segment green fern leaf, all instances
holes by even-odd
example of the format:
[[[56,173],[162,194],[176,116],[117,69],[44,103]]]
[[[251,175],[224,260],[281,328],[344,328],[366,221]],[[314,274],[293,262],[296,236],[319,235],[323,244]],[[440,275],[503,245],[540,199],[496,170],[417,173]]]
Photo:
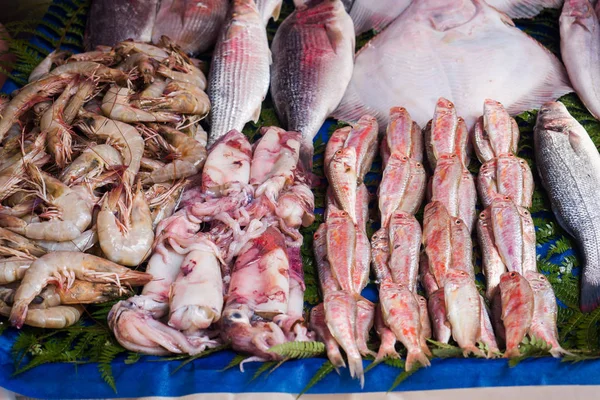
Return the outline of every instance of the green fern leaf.
[[[410,371],[405,371],[399,374],[388,391],[389,392],[391,392],[409,377],[422,368],[421,364],[417,363]]]
[[[222,371],[224,371],[240,365],[246,358],[248,358],[249,357],[239,354],[237,354],[230,362],[226,367],[221,370]]]
[[[273,346],[268,351],[276,354],[282,357],[293,359],[314,357],[323,355],[325,352],[325,347],[324,343],[316,341],[312,342],[306,341],[301,341],[299,342],[289,342]]]
[[[307,384],[298,395],[296,398],[300,398],[304,394],[306,393],[319,382],[325,378],[328,375],[335,369],[333,365],[330,361],[326,361],[319,369]]]
[[[257,370],[253,376],[251,380],[252,381],[256,380],[259,377],[265,372],[269,370],[277,365],[277,361],[267,361],[269,362],[264,362]]]

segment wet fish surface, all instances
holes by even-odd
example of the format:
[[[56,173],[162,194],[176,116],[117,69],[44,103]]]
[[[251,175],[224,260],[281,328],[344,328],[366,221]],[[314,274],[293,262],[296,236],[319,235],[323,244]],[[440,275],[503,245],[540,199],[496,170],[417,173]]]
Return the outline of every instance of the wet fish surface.
[[[301,132],[303,137],[303,145],[301,149],[301,158],[306,166],[311,165],[313,151],[312,140],[325,120],[338,105],[350,80],[353,68],[355,38],[353,25],[340,0],[328,0],[315,4],[301,5],[280,24],[272,43],[273,63],[271,72],[271,93],[276,111],[282,123],[289,130]]]
[[[184,52],[192,54],[204,52],[212,47],[217,39],[219,32],[225,20],[229,4],[229,0],[161,0],[156,17],[156,21],[152,33],[152,41],[157,43],[163,35],[167,36],[181,47]]]
[[[549,196],[554,214],[562,227],[575,238],[583,259],[583,270],[581,288],[581,308],[583,312],[588,312],[596,308],[600,303],[600,154],[584,128],[569,113],[565,106],[559,102],[553,102],[544,105],[539,112],[534,133],[534,138],[536,162],[542,183]]]
[[[152,38],[152,32],[156,18],[157,8],[159,0],[134,0],[126,1],[96,0],[92,2],[87,23],[84,45],[87,50],[91,50],[100,45],[113,46],[124,40],[131,39],[143,42],[150,42]]]
[[[269,87],[269,77],[270,53],[266,31],[259,13],[253,0],[234,0],[228,21],[221,31],[214,53],[210,68],[208,92],[212,107],[210,114],[211,127],[208,142],[209,147],[232,129],[240,131],[249,120],[257,121],[260,115],[261,106]]]
[[[440,96],[453,102],[459,115],[463,117],[469,131],[481,113],[481,105],[486,98],[493,98],[504,104],[511,115],[538,107],[571,91],[565,69],[557,58],[537,42],[519,29],[502,13],[480,0],[463,1],[425,0],[413,2],[394,22],[362,48],[357,54],[352,79],[341,103],[332,116],[341,120],[352,121],[367,113],[376,117],[381,127],[387,125],[389,109],[399,104],[407,109],[412,117],[421,127],[431,118],[431,112]],[[498,53],[497,48],[505,49]]]

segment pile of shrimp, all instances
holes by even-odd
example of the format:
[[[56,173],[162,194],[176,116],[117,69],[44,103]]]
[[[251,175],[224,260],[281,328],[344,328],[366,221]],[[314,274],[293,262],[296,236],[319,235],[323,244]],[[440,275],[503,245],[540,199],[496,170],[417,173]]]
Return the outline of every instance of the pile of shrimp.
[[[141,286],[151,281],[152,275],[128,267],[139,267],[151,255],[155,227],[173,213],[186,187],[192,185],[206,160],[206,134],[199,123],[210,111],[210,103],[205,93],[206,79],[199,62],[190,59],[165,36],[157,46],[125,40],[114,47],[102,46],[93,51],[72,55],[62,51],[54,51],[32,71],[27,85],[13,93],[11,98],[0,98],[0,301],[0,314],[8,316],[13,326],[19,328],[24,324],[49,328],[62,328],[78,321],[84,310],[82,304],[102,302],[129,294],[133,286]]]
[[[272,346],[292,341],[313,341],[314,334],[308,331],[303,316],[304,281],[300,249],[303,238],[298,229],[314,222],[314,196],[299,158],[301,134],[274,127],[266,127],[261,130],[262,138],[252,146],[241,132],[232,130],[216,142],[210,149],[201,177],[201,185],[185,192],[178,210],[159,224],[156,234],[155,249],[148,263],[147,271],[156,278],[144,286],[141,294],[115,304],[108,317],[109,324],[121,345],[130,350],[155,355],[174,353],[197,354],[209,348],[229,344],[234,350],[253,355],[245,361],[277,360],[279,356],[270,350]]]

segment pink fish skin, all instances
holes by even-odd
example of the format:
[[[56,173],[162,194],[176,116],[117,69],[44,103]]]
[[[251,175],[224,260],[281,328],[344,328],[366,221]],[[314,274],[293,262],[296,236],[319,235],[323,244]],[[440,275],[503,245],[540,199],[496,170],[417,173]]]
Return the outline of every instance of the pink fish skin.
[[[369,333],[374,323],[374,319],[375,305],[371,302],[365,299],[358,299],[357,303],[356,332],[356,339],[359,352],[364,356],[376,356],[377,354],[368,348],[367,344],[369,340]]]
[[[310,327],[324,343],[325,345],[328,358],[338,371],[340,367],[345,369],[346,365],[339,349],[339,346],[334,337],[330,333],[326,323],[324,304],[321,303],[311,309],[310,316]]]
[[[489,137],[489,142],[494,152],[494,156],[498,156],[510,153],[513,149],[512,120],[510,116],[501,103],[491,99],[486,99],[484,102],[483,127]]]
[[[427,295],[430,296],[434,292],[439,289],[438,285],[434,277],[429,268],[429,264],[426,253],[422,252],[420,257],[419,268],[420,281]]]
[[[362,184],[357,187],[357,194],[356,213],[357,217],[356,234],[356,240],[355,261],[354,268],[352,273],[355,290],[357,293],[361,293],[368,283],[369,279],[369,273],[371,261],[371,246],[366,231],[366,227],[368,216],[369,192],[365,185]]]
[[[381,228],[374,233],[371,239],[372,266],[376,279],[378,283],[387,282],[392,282],[392,276],[389,269],[390,250],[389,241],[389,236],[387,231],[385,228]]]
[[[520,356],[519,346],[523,339],[530,329],[532,322],[534,311],[534,294],[528,282],[522,275],[514,271],[503,273],[500,282],[500,290],[502,306],[502,320],[505,328],[506,342],[506,349],[504,357],[509,358]]]
[[[356,377],[361,380],[361,386],[364,385],[364,380],[363,367],[361,355],[357,346],[357,339],[355,330],[356,324],[357,307],[355,298],[353,294],[345,291],[339,291],[328,294],[324,298],[324,306],[327,325],[332,335],[344,350],[348,359],[348,364],[351,376]]]
[[[385,323],[383,317],[382,311],[380,305],[378,304],[375,310],[375,327],[377,332],[380,339],[380,346],[377,354],[376,361],[377,362],[386,358],[399,358],[399,355],[395,349],[396,337],[395,335]]]
[[[473,247],[470,232],[461,218],[452,218],[450,226],[451,233],[452,253],[451,255],[452,259],[452,268],[467,272],[472,279],[475,279],[475,275],[472,257],[472,251]]]
[[[358,180],[362,181],[367,173],[370,169],[378,148],[378,124],[376,119],[369,115],[363,115],[353,126],[343,147],[354,147],[356,154],[356,168]]]
[[[333,275],[342,289],[351,293],[356,293],[353,278],[353,272],[355,260],[356,242],[356,231],[355,226],[347,212],[333,208],[328,209],[327,226],[327,256]]]
[[[416,362],[420,363],[424,366],[429,366],[430,364],[428,357],[431,353],[423,339],[421,331],[420,309],[416,296],[406,286],[389,282],[385,282],[380,285],[379,293],[384,320],[396,336],[397,339],[404,344],[408,352],[405,367],[407,371],[411,370]]]
[[[448,319],[452,327],[452,335],[454,339],[463,350],[463,354],[466,356],[470,353],[483,356],[476,344],[480,337],[481,319],[481,307],[479,295],[473,279],[466,272],[459,270],[451,269],[446,274],[446,282],[444,286],[444,297]]]
[[[426,298],[417,294],[416,296],[418,301],[420,313],[421,328],[422,342],[426,344],[426,339],[431,339],[432,335],[432,329],[428,311],[427,302]]]
[[[423,222],[423,242],[428,260],[429,267],[439,286],[444,287],[446,272],[450,269],[452,260],[451,229],[450,231],[451,218],[446,208],[441,202],[433,201],[428,204],[425,208]]]
[[[511,154],[507,154],[492,159],[484,163],[481,168],[477,181],[481,199],[485,207],[488,207],[495,199],[507,196],[518,205],[524,207],[531,207],[534,185],[532,173],[526,161]]]
[[[477,230],[482,257],[483,271],[486,278],[486,296],[491,302],[497,292],[501,275],[506,272],[506,268],[498,251],[494,242],[494,236],[491,223],[490,210],[486,209],[480,213],[477,225]]]
[[[389,229],[389,236],[391,257],[389,266],[391,271],[394,282],[407,286],[410,291],[415,292],[417,283],[422,232],[419,223],[413,215],[402,211],[396,211],[392,216]]]
[[[323,296],[336,291],[339,290],[339,286],[332,273],[330,265],[327,256],[327,225],[323,222],[314,234],[313,237],[313,248],[315,260],[317,266],[320,284]]]
[[[430,132],[430,137],[425,146],[431,146],[431,151],[429,161],[433,169],[436,169],[437,160],[443,155],[456,154],[456,137],[458,126],[458,117],[453,103],[445,98],[440,97],[436,104]]]
[[[481,318],[480,337],[479,341],[487,347],[487,358],[491,358],[496,356],[499,352],[498,346],[495,337],[492,324],[487,307],[485,301],[482,296],[480,296],[481,312]]]
[[[382,179],[378,190],[379,208],[381,215],[382,226],[387,227],[393,212],[399,208],[408,189],[411,175],[411,166],[410,159],[397,153],[392,153],[383,172]]]
[[[552,347],[550,351],[553,357],[560,357],[564,355],[572,354],[562,348],[558,341],[558,334],[556,322],[558,312],[555,295],[551,285],[547,278],[541,273],[529,271],[525,276],[528,281],[533,292],[534,300],[534,308],[531,326],[529,330],[529,335],[543,340]]]
[[[351,218],[353,223],[356,223],[356,199],[357,181],[356,160],[357,160],[355,147],[346,147],[337,151],[329,165],[329,171],[328,180],[333,192],[336,202]]]
[[[405,191],[398,208],[403,211],[414,214],[418,211],[424,199],[427,182],[427,175],[422,163],[412,158],[409,159],[410,169],[410,173],[407,185]]]
[[[328,176],[329,166],[334,156],[337,151],[342,149],[352,129],[349,125],[338,129],[333,132],[328,141],[327,144],[324,157],[324,171],[326,176]]]
[[[413,121],[408,112],[404,107],[392,107],[390,110],[390,120],[387,127],[386,134],[386,138],[385,142],[390,153],[394,153],[414,159],[419,162],[423,163],[423,136],[420,127]]]
[[[431,318],[432,324],[433,335],[436,341],[443,343],[448,343],[452,335],[452,331],[450,322],[447,317],[444,295],[444,289],[442,288],[435,291],[429,295],[428,304],[428,312]]]

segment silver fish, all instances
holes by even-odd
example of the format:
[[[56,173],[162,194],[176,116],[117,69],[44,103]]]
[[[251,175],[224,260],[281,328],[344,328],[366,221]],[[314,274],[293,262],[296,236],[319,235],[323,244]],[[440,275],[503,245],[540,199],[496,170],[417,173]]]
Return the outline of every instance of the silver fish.
[[[99,45],[113,46],[124,40],[131,39],[142,42],[149,42],[152,38],[152,32],[156,18],[157,7],[159,2],[158,0],[96,0],[92,2],[86,28],[84,44],[87,50],[92,50]]]
[[[565,106],[559,102],[552,102],[544,105],[539,112],[534,134],[536,162],[543,186],[547,190],[552,206],[553,211],[562,227],[575,238],[583,259],[583,269],[581,289],[581,308],[583,312],[593,311],[600,303],[600,154],[585,130],[569,113]]]
[[[205,52],[213,46],[226,17],[229,4],[229,0],[161,0],[156,17],[156,21],[152,34],[152,39],[156,44],[163,35],[167,36],[186,52],[192,54]]]
[[[338,105],[352,76],[355,40],[353,24],[340,0],[326,0],[315,5],[310,1],[309,6],[301,5],[281,23],[272,43],[273,61],[271,80],[271,92],[277,113],[282,123],[289,130],[302,132],[303,144],[301,150],[301,158],[306,166],[312,165],[313,146],[311,142],[325,120]]]
[[[216,46],[210,68],[208,92],[212,107],[210,114],[211,128],[208,141],[209,146],[232,129],[241,131],[246,123],[251,120],[257,122],[260,115],[261,106],[269,87],[269,68],[271,60],[266,31],[260,15],[253,0],[234,0],[228,20],[221,32]]]

